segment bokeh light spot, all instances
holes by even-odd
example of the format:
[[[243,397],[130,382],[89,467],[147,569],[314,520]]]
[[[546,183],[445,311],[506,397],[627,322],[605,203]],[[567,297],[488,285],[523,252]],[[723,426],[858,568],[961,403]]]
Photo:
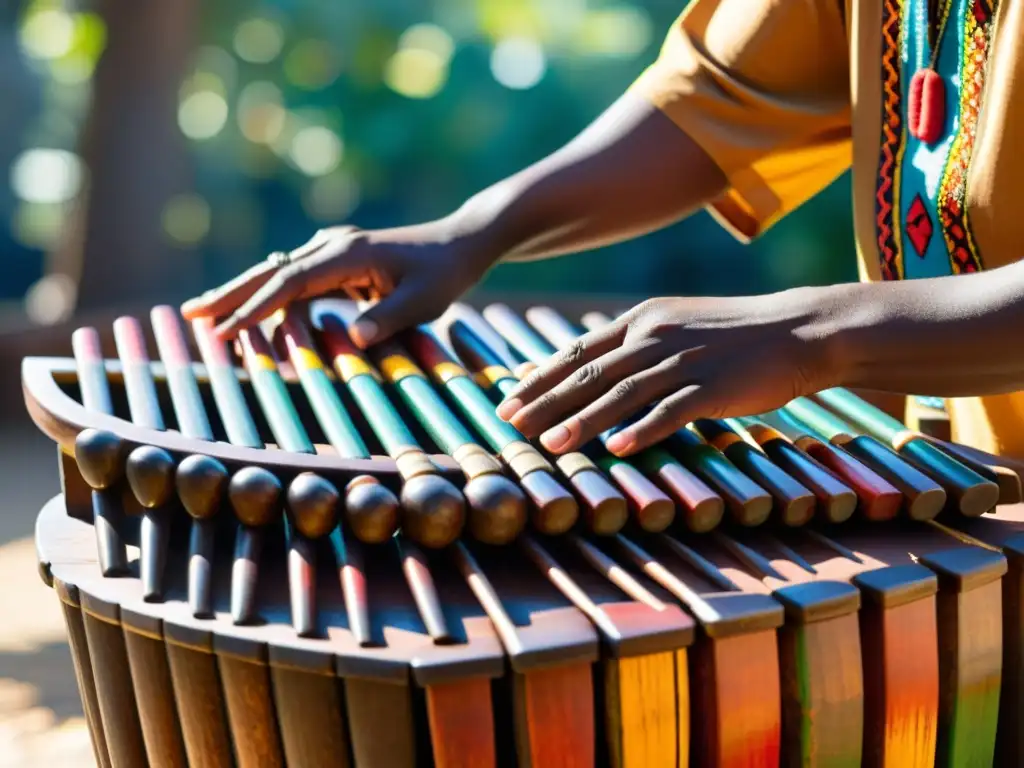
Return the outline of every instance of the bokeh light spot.
[[[540,82],[546,70],[546,60],[543,50],[537,41],[529,38],[514,37],[503,40],[496,45],[491,55],[491,70],[494,77],[500,84],[508,88],[521,90],[532,88]]]
[[[70,276],[58,273],[43,277],[31,286],[25,296],[25,312],[32,321],[44,325],[52,325],[69,319],[73,313],[77,292],[76,284]]]
[[[360,190],[357,180],[347,173],[339,172],[313,180],[304,196],[304,207],[312,218],[325,222],[340,222],[350,215],[360,203]]]
[[[286,57],[284,63],[284,73],[288,80],[296,86],[305,90],[315,90],[323,88],[334,82],[340,74],[341,61],[331,46],[323,40],[307,39],[299,42]]]
[[[546,3],[503,0],[478,0],[477,9],[479,28],[489,39],[497,41],[512,37],[541,37],[547,24],[547,16],[550,7],[557,3]]]
[[[399,39],[398,45],[399,49],[411,49],[429,51],[435,54],[447,64],[450,60],[454,51],[454,42],[448,32],[438,26],[431,24],[417,24],[408,28]]]
[[[62,57],[70,51],[74,40],[74,22],[70,15],[59,9],[45,9],[29,14],[25,20],[20,31],[21,44],[29,55],[39,59],[52,59]]]
[[[254,81],[245,86],[239,94],[239,108],[242,109],[268,103],[281,105],[283,98],[282,90],[274,83],[270,81]]]
[[[79,13],[74,16],[74,33],[73,52],[83,55],[95,62],[103,51],[106,45],[107,29],[106,24],[100,14],[88,13]]]
[[[219,96],[224,97],[227,92],[226,85],[223,79],[217,74],[211,71],[201,70],[197,70],[184,82],[180,91],[183,100],[190,95],[205,91],[211,92]]]
[[[291,157],[297,168],[308,176],[322,176],[331,172],[339,165],[342,156],[343,146],[339,137],[329,129],[321,126],[311,126],[299,130],[294,136],[291,146]]]
[[[234,48],[239,57],[251,63],[268,63],[272,61],[280,54],[284,41],[284,34],[280,25],[275,22],[265,18],[252,18],[241,23],[236,30],[234,38]]]
[[[265,103],[250,107],[240,112],[239,117],[240,128],[244,136],[254,143],[267,144],[274,142],[276,138],[280,136],[286,122],[287,114],[281,106],[273,103]]]
[[[430,50],[414,48],[398,50],[387,63],[385,71],[385,83],[394,91],[408,98],[425,99],[436,95],[442,88],[448,76],[448,64],[441,56]]]
[[[282,105],[283,96],[280,90],[274,83],[266,81],[257,81],[246,86],[239,95],[238,104],[238,121],[241,132],[250,141],[261,144],[270,144],[280,136],[286,122],[287,114]]]
[[[16,240],[28,247],[46,250],[54,246],[61,232],[67,205],[60,203],[36,203],[24,202],[17,207],[13,215],[11,229]]]
[[[637,56],[643,52],[651,42],[653,34],[653,26],[650,18],[642,8],[623,7],[590,11],[586,16],[576,40],[576,47],[583,53],[625,58]]]
[[[94,61],[85,55],[73,53],[61,58],[53,60],[50,65],[50,71],[55,81],[66,85],[77,85],[87,82],[92,76],[94,69]]]
[[[201,140],[213,138],[224,128],[228,115],[228,106],[223,96],[212,91],[199,91],[185,97],[179,107],[178,117],[179,127],[186,136],[192,139]]]
[[[164,207],[162,221],[164,230],[171,239],[177,243],[188,246],[195,245],[201,242],[209,232],[211,220],[211,214],[209,206],[203,198],[194,194],[184,194],[172,197]]]
[[[198,73],[207,73],[215,78],[225,87],[233,87],[237,80],[238,72],[238,63],[229,51],[217,46],[203,46],[195,53],[195,68]],[[205,89],[220,91],[215,87],[209,87]]]
[[[81,186],[83,171],[81,162],[75,154],[64,150],[36,148],[25,151],[16,158],[11,167],[11,187],[16,196],[22,200],[33,203],[60,203],[71,199],[77,194]]]

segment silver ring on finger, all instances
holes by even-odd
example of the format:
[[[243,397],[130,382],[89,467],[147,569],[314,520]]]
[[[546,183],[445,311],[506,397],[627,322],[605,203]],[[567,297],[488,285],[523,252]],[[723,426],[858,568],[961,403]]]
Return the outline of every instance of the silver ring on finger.
[[[267,257],[267,261],[271,263],[276,268],[282,268],[291,264],[291,257],[289,253],[282,251],[274,251]]]

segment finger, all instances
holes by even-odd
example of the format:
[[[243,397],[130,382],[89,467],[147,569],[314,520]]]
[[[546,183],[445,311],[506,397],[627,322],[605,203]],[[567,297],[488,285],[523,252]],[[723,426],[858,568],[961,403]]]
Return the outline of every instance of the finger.
[[[228,315],[260,289],[276,273],[277,267],[267,260],[254,266],[222,285],[184,303],[181,307],[181,312],[186,321],[202,317],[216,318]]]
[[[266,259],[222,285],[184,303],[181,308],[182,315],[188,320],[200,317],[223,317],[231,314],[247,301],[273,277],[280,268]],[[328,232],[320,231],[310,241],[289,253],[290,260],[295,261],[316,252],[327,242]]]
[[[352,248],[351,239],[342,238],[325,243],[302,259],[280,269],[227,319],[217,327],[216,332],[221,338],[228,338],[242,329],[250,327],[269,316],[295,299],[315,297],[344,286],[346,280],[365,281],[371,256],[369,249]]]
[[[607,328],[585,334],[554,355],[524,379],[506,397],[497,410],[499,417],[507,421],[525,405],[531,402],[567,377],[582,365],[595,359],[619,346],[625,334],[625,325],[615,324]]]
[[[396,289],[365,310],[350,326],[349,333],[356,345],[363,349],[380,342],[406,329],[433,319],[440,312],[435,312],[435,304],[427,289],[421,284],[410,281],[400,282]]]
[[[709,394],[713,387],[695,384],[683,388],[678,392],[667,397],[636,422],[626,427],[610,438],[606,444],[608,450],[618,456],[627,456],[662,441],[697,418],[717,416],[721,409],[714,395]]]
[[[326,244],[338,238],[342,235],[349,234],[355,227],[337,227],[339,228],[319,229],[310,240],[297,248],[289,252],[289,257],[290,261],[296,261],[306,257],[317,251]]]
[[[219,338],[226,339],[235,336],[239,331],[250,328],[300,296],[302,292],[302,283],[298,273],[285,268],[280,270],[268,280],[224,321],[216,327],[215,332]]]
[[[552,452],[562,453],[576,449],[605,432],[619,426],[664,396],[675,391],[687,382],[686,364],[680,362],[681,355],[675,355],[655,366],[624,378],[607,392],[541,435],[541,443]]]
[[[651,345],[639,347],[635,346],[618,347],[596,359],[583,364],[563,380],[517,411],[509,421],[515,428],[528,437],[535,437],[567,414],[574,412],[595,401],[618,384],[638,371],[644,371],[658,363],[658,350]]]
[[[529,361],[518,364],[512,374],[518,379],[524,379],[537,369],[537,364]]]

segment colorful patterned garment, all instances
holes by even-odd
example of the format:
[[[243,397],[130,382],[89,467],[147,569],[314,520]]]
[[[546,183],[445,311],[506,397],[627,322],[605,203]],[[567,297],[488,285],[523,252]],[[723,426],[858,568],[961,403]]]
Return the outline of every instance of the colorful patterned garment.
[[[965,204],[966,178],[972,154],[982,96],[994,8],[988,0],[950,0],[941,11],[949,16],[934,59],[936,70],[946,84],[945,124],[940,140],[928,145],[907,131],[906,116],[910,79],[931,61],[934,52],[926,33],[928,0],[888,0],[884,13],[889,34],[883,34],[883,78],[885,90],[883,143],[879,171],[879,249],[884,280],[938,277],[982,270],[982,258],[971,235],[969,219]],[[940,398],[916,398],[925,407],[945,410],[945,401]]]
[[[928,0],[886,0],[883,5],[882,66],[883,90],[883,125],[876,210],[880,263],[883,279],[912,279],[974,272],[983,268],[983,261],[971,232],[969,216],[965,203],[967,173],[972,157],[984,85],[996,0],[952,0],[942,5],[949,16],[935,61],[935,68],[946,84],[946,119],[941,139],[929,145],[909,134],[906,124],[909,83],[915,72],[928,65],[933,53],[925,33]]]
[[[648,99],[705,151],[727,177],[728,189],[707,208],[743,242],[757,237],[852,168],[853,219],[859,276],[868,282],[997,269],[1024,260],[1024,0],[949,0],[949,18],[934,63],[945,92],[945,135],[926,147],[909,137],[907,100],[911,81],[922,61],[930,64],[929,42],[917,39],[914,23],[927,0],[679,0],[685,10],[667,34],[660,55],[633,84],[632,93]],[[1024,459],[1024,392],[947,400],[953,439],[983,450]]]

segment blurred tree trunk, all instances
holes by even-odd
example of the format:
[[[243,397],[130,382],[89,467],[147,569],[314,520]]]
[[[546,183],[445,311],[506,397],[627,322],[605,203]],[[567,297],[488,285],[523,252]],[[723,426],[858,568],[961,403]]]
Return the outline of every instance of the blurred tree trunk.
[[[86,181],[56,247],[49,257],[48,272],[68,275],[78,285],[76,310],[165,297],[193,286],[199,266],[198,255],[174,249],[164,236],[161,219],[165,205],[172,196],[190,188],[190,174],[186,143],[177,125],[178,93],[188,64],[199,7],[197,0],[97,0],[96,9],[107,25],[107,44],[94,74],[91,106],[80,138],[80,152],[87,171]]]

